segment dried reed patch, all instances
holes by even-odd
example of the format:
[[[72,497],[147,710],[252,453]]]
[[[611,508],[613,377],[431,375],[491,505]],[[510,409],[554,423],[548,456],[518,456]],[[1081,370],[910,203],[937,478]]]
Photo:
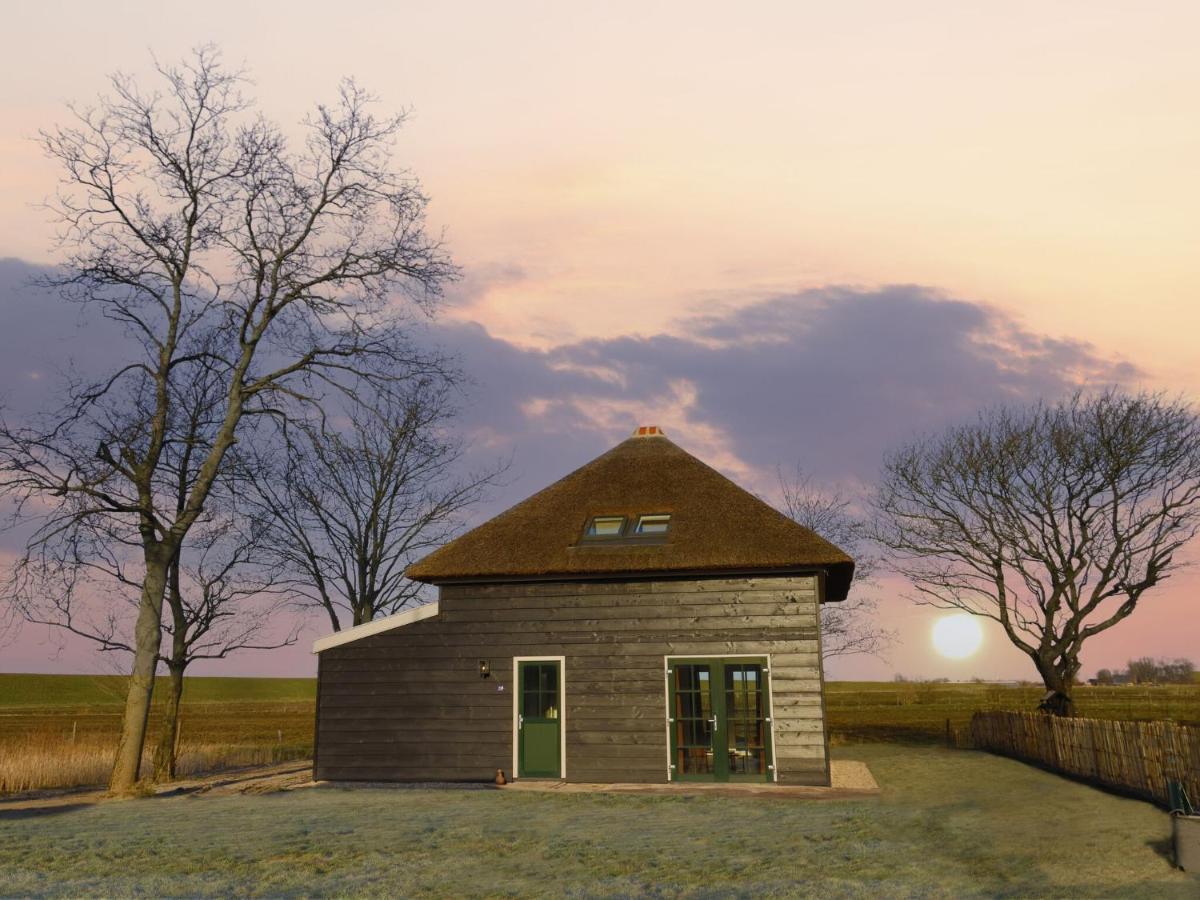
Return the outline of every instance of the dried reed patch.
[[[112,741],[97,741],[91,736],[80,738],[74,741],[64,739],[60,732],[28,732],[17,737],[0,740],[0,794],[47,788],[64,788],[104,784],[112,764],[115,745]]]
[[[28,709],[0,716],[0,794],[37,790],[103,786],[107,782],[118,737],[120,720],[120,709],[92,706],[85,709]],[[312,753],[312,703],[210,703],[190,704],[184,703],[177,773],[180,778],[245,766],[270,764],[305,758]],[[158,707],[154,708],[143,761],[143,773],[151,773],[153,752],[158,738]]]

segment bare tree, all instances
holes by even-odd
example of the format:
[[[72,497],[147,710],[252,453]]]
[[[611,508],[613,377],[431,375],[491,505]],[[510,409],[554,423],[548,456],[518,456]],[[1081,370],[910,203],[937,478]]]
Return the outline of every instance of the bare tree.
[[[1159,680],[1159,667],[1155,659],[1151,657],[1143,657],[1129,660],[1127,666],[1127,673],[1130,681],[1136,684],[1153,683]]]
[[[1186,658],[1176,658],[1172,660],[1160,660],[1159,665],[1161,678],[1165,683],[1191,685],[1196,683],[1196,667],[1194,662]]]
[[[279,614],[287,599],[273,572],[262,564],[256,542],[257,529],[206,516],[206,520],[191,530],[187,543],[168,568],[167,613],[162,626],[168,643],[157,658],[168,674],[169,691],[165,699],[159,743],[154,756],[155,778],[174,778],[176,737],[186,669],[197,660],[222,659],[238,651],[276,649],[296,642],[298,627],[281,625]],[[131,623],[137,614],[143,577],[139,559],[108,533],[94,534],[81,527],[37,547],[37,556],[25,555],[14,565],[7,593],[24,621],[51,626],[96,643],[102,652],[135,653]]]
[[[197,659],[221,659],[236,651],[273,649],[294,643],[297,631],[281,628],[276,615],[284,605],[276,571],[262,561],[259,543],[262,530],[239,509],[229,472],[224,472],[210,494],[205,510],[169,564],[165,600],[170,614],[162,624],[169,648],[158,656],[169,676],[169,691],[164,707],[160,741],[154,759],[155,778],[174,778],[179,714],[186,669]],[[10,605],[25,621],[52,626],[96,642],[102,651],[135,652],[130,619],[136,616],[144,577],[138,531],[120,518],[87,516],[61,522],[65,527],[31,544],[13,568],[8,593]],[[161,476],[175,481],[175,515],[181,512],[195,481],[205,436],[223,411],[223,394],[217,370],[201,365],[186,385],[171,385],[175,394],[160,464]]]
[[[159,742],[154,757],[155,779],[174,779],[176,774],[179,716],[186,670],[196,660],[222,659],[237,651],[275,649],[296,643],[300,625],[281,626],[279,614],[288,599],[274,572],[260,565],[256,530],[243,531],[224,521],[207,529],[192,544],[192,564],[174,563],[169,574],[167,597],[169,616],[163,625],[170,651],[159,655],[168,672],[170,689],[164,708]]]
[[[500,476],[503,466],[480,473],[458,474],[464,445],[447,430],[455,411],[449,403],[453,380],[444,377],[419,380],[406,394],[391,396],[373,404],[350,404],[344,427],[302,425],[289,430],[285,456],[272,463],[260,460],[249,474],[246,493],[264,524],[263,540],[280,568],[293,574],[293,593],[305,607],[325,612],[334,631],[392,613],[417,600],[423,586],[404,577],[406,565],[446,541],[461,525],[463,515]]]
[[[1071,689],[1080,667],[1080,651],[1088,639],[1111,628],[1129,616],[1147,593],[1181,567],[1178,552],[1200,529],[1200,423],[1191,405],[1150,393],[1131,395],[1112,390],[1091,396],[1078,393],[1059,403],[984,411],[977,421],[903,448],[886,459],[876,505],[879,513],[878,537],[890,552],[890,563],[914,585],[917,602],[965,611],[998,621],[1011,642],[1031,659],[1048,691],[1041,708],[1059,715],[1072,715]]]
[[[828,492],[817,487],[798,464],[790,474],[778,468],[777,476],[785,513],[796,522],[835,544],[855,560],[855,580],[850,597],[839,603],[822,604],[820,612],[823,659],[862,654],[880,656],[897,641],[897,632],[882,627],[877,623],[878,599],[869,595],[864,596],[864,589],[877,587],[880,556],[870,537],[869,525],[863,518],[854,515],[852,502],[839,492]]]
[[[318,409],[329,395],[366,383],[386,394],[389,384],[412,373],[414,359],[406,341],[406,307],[393,301],[398,292],[423,309],[432,310],[454,268],[424,228],[425,197],[412,177],[394,172],[388,150],[403,118],[379,119],[371,113],[371,98],[349,81],[305,123],[306,137],[297,150],[241,96],[242,76],[223,67],[215,50],[203,47],[182,67],[157,66],[162,89],[146,93],[127,75],[112,78],[113,93],[91,108],[75,108],[75,123],[43,134],[44,149],[63,168],[64,180],[54,208],[61,217],[66,258],[63,274],[49,280],[65,293],[125,327],[129,352],[124,363],[95,379],[69,384],[62,409],[33,424],[0,423],[0,489],[14,499],[18,517],[39,520],[31,544],[44,542],[84,520],[101,520],[136,532],[143,571],[129,691],[109,789],[127,793],[137,780],[161,638],[162,606],[172,562],[198,520],[246,419],[285,419]],[[176,483],[161,468],[179,385],[187,384],[201,365],[217,372],[222,386],[220,416],[195,447],[195,475],[181,509],[176,506]]]
[[[1186,658],[1166,659],[1155,659],[1150,656],[1129,660],[1127,666],[1128,677],[1133,683],[1194,684],[1195,664]]]

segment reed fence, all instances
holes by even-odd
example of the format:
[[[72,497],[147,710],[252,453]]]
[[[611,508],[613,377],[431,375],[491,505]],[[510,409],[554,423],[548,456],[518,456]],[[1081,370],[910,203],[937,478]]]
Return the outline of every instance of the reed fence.
[[[971,719],[970,734],[974,747],[1042,765],[1050,769],[1167,805],[1167,780],[1182,781],[1190,798],[1200,797],[1200,728],[1182,726],[1172,722],[1145,722],[1076,718],[1062,718],[1043,714],[1000,711],[977,712]]]

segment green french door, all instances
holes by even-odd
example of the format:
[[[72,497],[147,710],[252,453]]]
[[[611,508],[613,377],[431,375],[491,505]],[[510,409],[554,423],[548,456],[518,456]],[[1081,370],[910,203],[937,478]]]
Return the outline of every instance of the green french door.
[[[769,692],[766,680],[769,674],[765,659],[732,658],[722,659],[671,659],[668,669],[670,692],[671,780],[752,781],[773,781],[773,764],[770,730]]]
[[[518,777],[561,777],[561,671],[559,661],[519,661],[518,666],[519,679],[518,728]]]

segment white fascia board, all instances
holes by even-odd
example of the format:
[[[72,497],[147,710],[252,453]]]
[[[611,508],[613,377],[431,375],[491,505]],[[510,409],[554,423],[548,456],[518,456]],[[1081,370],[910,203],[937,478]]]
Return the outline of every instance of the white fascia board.
[[[356,641],[360,639],[401,627],[436,616],[439,611],[439,603],[435,601],[413,609],[404,611],[332,634],[314,641],[312,651],[315,654],[331,648]]]

